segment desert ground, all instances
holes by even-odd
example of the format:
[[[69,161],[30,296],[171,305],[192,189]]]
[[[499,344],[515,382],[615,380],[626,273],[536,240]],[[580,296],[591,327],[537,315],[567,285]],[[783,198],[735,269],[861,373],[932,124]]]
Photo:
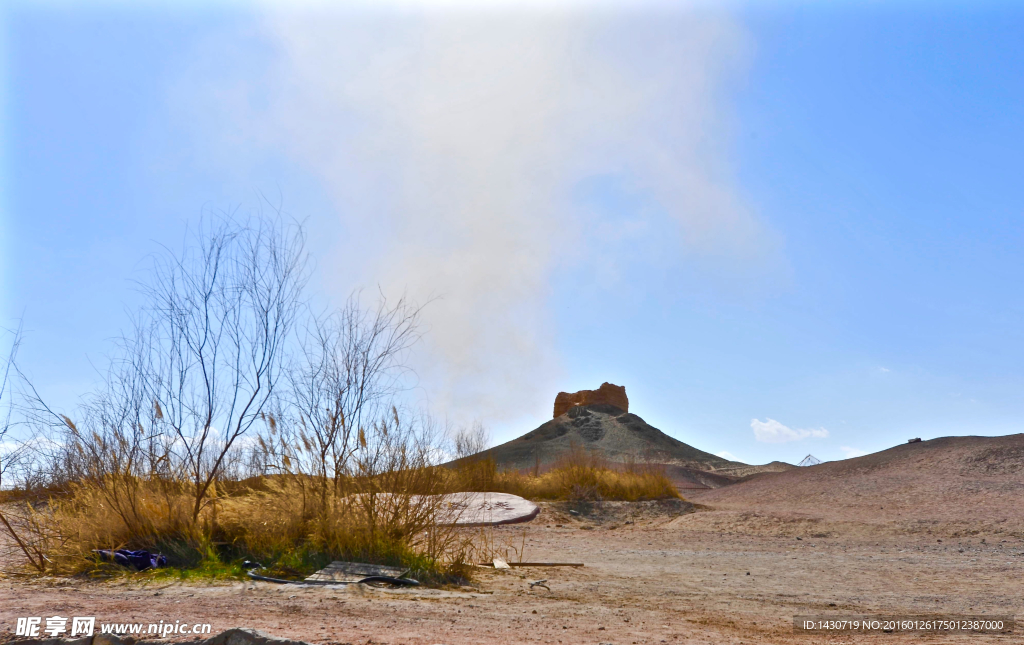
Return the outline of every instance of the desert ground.
[[[689,502],[603,502],[574,515],[564,503],[543,503],[541,514],[531,523],[486,529],[493,543],[515,545],[526,561],[583,562],[584,568],[478,569],[473,585],[448,589],[382,589],[358,586],[328,588],[253,582],[141,584],[125,579],[106,581],[7,578],[0,580],[0,630],[11,641],[17,616],[95,615],[98,622],[209,622],[215,633],[234,627],[251,627],[275,636],[317,643],[619,643],[949,643],[1022,642],[1020,627],[1014,634],[793,634],[793,616],[924,615],[977,614],[1024,617],[1024,483],[1019,466],[1024,434],[995,439],[933,440],[855,459],[781,473],[767,473],[728,487],[687,494]],[[543,578],[550,590],[528,584]]]
[[[7,579],[0,582],[0,612],[7,638],[11,638],[17,616],[95,615],[98,622],[190,621],[212,623],[214,633],[236,626],[252,627],[276,636],[317,643],[675,643],[1012,642],[1020,636],[894,634],[829,636],[792,634],[792,616],[811,614],[961,614],[1024,615],[1024,539],[1006,536],[934,537],[938,532],[909,535],[868,528],[848,535],[831,534],[835,528],[798,518],[709,510],[681,514],[672,505],[620,503],[589,516],[573,516],[549,504],[531,525],[494,528],[493,539],[520,546],[525,538],[527,561],[583,561],[585,568],[534,568],[504,572],[480,568],[474,586],[448,590],[389,590],[358,586],[340,588],[283,586],[270,583],[150,584],[64,580],[27,581]],[[549,591],[528,584],[546,578]]]

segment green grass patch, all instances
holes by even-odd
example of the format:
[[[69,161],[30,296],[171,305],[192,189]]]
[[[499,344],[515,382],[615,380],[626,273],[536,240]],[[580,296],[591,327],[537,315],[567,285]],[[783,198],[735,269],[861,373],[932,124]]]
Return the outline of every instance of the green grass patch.
[[[243,568],[241,562],[224,563],[217,560],[203,560],[198,565],[186,568],[180,567],[165,567],[138,572],[133,575],[134,578],[142,580],[193,582],[223,580],[237,580],[246,578],[246,572]]]
[[[164,542],[164,548],[156,551],[169,556],[170,566],[140,571],[135,571],[113,563],[97,560],[79,574],[92,579],[123,579],[138,582],[204,582],[248,579],[246,563],[257,562],[264,566],[253,571],[264,576],[288,580],[300,581],[336,560],[354,561],[400,567],[408,570],[407,575],[429,586],[459,585],[468,582],[470,572],[458,566],[443,566],[424,554],[410,550],[356,554],[333,554],[320,551],[307,545],[288,551],[275,554],[263,554],[263,558],[223,545],[219,548],[209,545],[199,548],[176,542]]]

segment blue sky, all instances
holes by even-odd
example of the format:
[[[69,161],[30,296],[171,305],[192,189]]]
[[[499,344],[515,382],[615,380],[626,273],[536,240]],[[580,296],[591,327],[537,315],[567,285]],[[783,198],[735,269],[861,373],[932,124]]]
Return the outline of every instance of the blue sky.
[[[337,302],[358,287],[435,300],[424,312],[430,330],[416,360],[416,402],[455,421],[480,420],[503,442],[548,419],[556,391],[625,384],[633,411],[684,442],[754,463],[814,455],[827,460],[885,448],[914,436],[1020,433],[1024,416],[1024,72],[1024,10],[1007,4],[733,4],[728,10],[640,8],[472,11],[428,4],[313,11],[220,4],[213,9],[129,8],[112,4],[68,8],[13,3],[3,8],[2,243],[0,314],[8,326],[24,321],[23,363],[43,393],[66,408],[88,390],[135,300],[132,283],[159,242],[175,245],[204,210],[256,208],[264,197],[307,222],[317,298]]]

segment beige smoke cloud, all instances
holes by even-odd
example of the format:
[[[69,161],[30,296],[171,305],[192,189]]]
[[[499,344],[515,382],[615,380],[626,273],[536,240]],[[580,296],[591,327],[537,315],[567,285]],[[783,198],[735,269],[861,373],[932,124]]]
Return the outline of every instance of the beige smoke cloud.
[[[603,263],[616,263],[601,238],[626,235],[658,242],[671,238],[678,252],[745,260],[763,253],[771,238],[734,190],[729,166],[728,86],[747,58],[748,43],[741,28],[727,16],[711,13],[606,6],[590,11],[568,4],[555,8],[477,10],[420,6],[341,10],[269,11],[256,30],[275,54],[256,74],[232,79],[229,72],[195,72],[185,93],[204,98],[193,116],[204,137],[230,151],[242,143],[279,152],[318,178],[334,201],[347,233],[337,244],[338,260],[325,264],[340,296],[357,285],[380,285],[386,294],[406,293],[418,302],[433,299],[424,312],[430,330],[415,366],[436,408],[492,420],[521,411],[522,406],[548,406],[560,365],[550,315],[551,279],[571,261],[599,272]],[[598,174],[617,175],[656,206],[664,220],[601,223],[601,235],[586,234],[591,223],[571,195],[581,180]],[[228,56],[222,41],[203,53],[205,60]],[[254,109],[253,92],[265,97]]]

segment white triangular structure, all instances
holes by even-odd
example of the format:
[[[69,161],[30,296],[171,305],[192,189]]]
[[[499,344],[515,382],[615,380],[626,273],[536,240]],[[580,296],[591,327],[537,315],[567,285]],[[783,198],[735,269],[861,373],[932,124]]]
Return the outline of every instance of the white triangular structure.
[[[799,462],[798,466],[802,467],[818,465],[823,462],[809,453],[801,462]]]

